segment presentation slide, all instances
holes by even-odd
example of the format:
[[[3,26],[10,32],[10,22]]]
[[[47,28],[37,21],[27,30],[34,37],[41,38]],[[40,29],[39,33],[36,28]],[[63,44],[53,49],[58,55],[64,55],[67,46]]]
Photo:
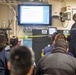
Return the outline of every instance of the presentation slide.
[[[28,24],[26,23],[31,24],[35,24],[33,23],[38,24],[49,24],[49,7],[47,6],[21,6],[20,11],[20,19],[21,23],[25,23]]]
[[[27,5],[26,7],[22,7],[21,20],[22,24],[24,22],[30,23],[29,22],[33,23],[33,22],[37,23],[35,22],[43,22],[43,7],[33,7],[29,6],[29,8]]]

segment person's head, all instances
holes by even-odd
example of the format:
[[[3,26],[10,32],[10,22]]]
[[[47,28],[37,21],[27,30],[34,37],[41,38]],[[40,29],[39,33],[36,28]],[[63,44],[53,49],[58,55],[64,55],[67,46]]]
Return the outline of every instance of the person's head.
[[[25,46],[16,46],[11,49],[8,63],[8,69],[9,69],[11,74],[14,75],[31,75],[31,74],[33,70],[34,59],[34,55],[33,51],[28,48]]]
[[[12,47],[16,46],[18,43],[18,37],[12,36],[14,37],[10,38],[10,42],[11,46]]]
[[[62,39],[66,41],[66,38],[64,34],[62,33],[60,33],[56,35],[55,40],[56,41]]]
[[[73,19],[76,23],[76,12],[73,16]]]
[[[68,48],[68,44],[64,39],[60,39],[56,41],[54,48],[59,47],[60,47],[66,50],[66,53]]]
[[[58,33],[59,32],[54,32],[56,33],[53,33],[52,37],[52,41],[54,44],[55,37]]]
[[[6,46],[6,38],[4,34],[0,34],[0,50],[3,50]]]

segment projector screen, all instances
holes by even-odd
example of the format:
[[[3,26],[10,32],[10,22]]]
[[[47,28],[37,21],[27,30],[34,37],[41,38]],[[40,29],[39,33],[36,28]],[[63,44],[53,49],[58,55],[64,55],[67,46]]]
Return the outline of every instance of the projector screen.
[[[18,24],[21,25],[47,25],[45,26],[50,25],[51,25],[51,5],[37,4],[19,4],[18,7]]]

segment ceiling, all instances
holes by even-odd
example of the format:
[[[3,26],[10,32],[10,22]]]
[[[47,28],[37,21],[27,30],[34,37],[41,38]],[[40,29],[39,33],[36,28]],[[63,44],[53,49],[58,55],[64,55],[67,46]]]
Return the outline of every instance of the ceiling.
[[[37,2],[41,2],[45,1],[46,2],[48,0],[0,0],[0,3],[15,3],[26,2],[33,2],[33,1]]]
[[[17,6],[18,4],[31,3],[42,3],[40,4],[45,3],[46,4],[47,3],[48,5],[48,0],[0,0],[0,4],[4,5],[8,5],[11,9],[11,5],[13,9],[17,10]]]
[[[2,3],[5,2],[9,3],[9,2],[13,3],[18,2],[25,2],[36,1],[40,1],[38,2],[45,1],[49,1],[47,0],[0,0],[0,4],[2,1]],[[56,1],[65,1],[63,0],[53,0]]]
[[[48,2],[48,0],[0,0],[0,3],[16,3],[29,2]],[[56,1],[65,1],[63,0],[53,0]]]

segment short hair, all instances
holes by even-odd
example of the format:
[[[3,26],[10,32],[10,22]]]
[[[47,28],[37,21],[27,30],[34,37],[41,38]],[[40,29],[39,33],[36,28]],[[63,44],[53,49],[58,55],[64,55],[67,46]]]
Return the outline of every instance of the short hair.
[[[52,36],[52,41],[56,40],[55,39],[55,37],[58,33],[59,32],[54,32]]]
[[[62,33],[58,33],[55,38],[55,42],[56,41],[60,39],[64,39],[66,42],[66,38],[64,34]]]
[[[18,37],[12,36],[14,37],[10,38],[10,41],[11,47],[16,46],[18,43]]]
[[[66,49],[68,48],[68,43],[63,39],[59,39],[61,40],[57,40],[54,47],[60,47]]]
[[[28,48],[25,46],[16,46],[12,48],[10,52],[9,60],[11,67],[11,71],[10,69],[11,73],[11,74],[18,75],[27,75],[28,72],[32,65],[33,65],[34,61],[34,55],[33,51]]]
[[[73,16],[73,21],[75,17],[76,19],[76,12]]]
[[[0,34],[0,51],[6,47],[6,38],[4,34]]]

